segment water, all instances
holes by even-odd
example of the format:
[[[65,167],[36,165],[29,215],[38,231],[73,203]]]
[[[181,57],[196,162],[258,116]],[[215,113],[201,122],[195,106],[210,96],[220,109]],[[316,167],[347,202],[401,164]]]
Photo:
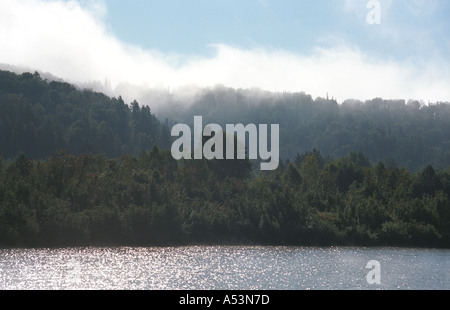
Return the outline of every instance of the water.
[[[162,248],[125,248],[78,248],[56,249],[14,249],[0,250],[0,290],[177,290],[360,290],[373,289],[390,290],[450,290],[450,250],[403,249],[389,248],[312,248],[290,247],[184,247]],[[367,275],[372,270],[366,268],[367,263],[373,260],[380,262],[379,285],[367,283]]]

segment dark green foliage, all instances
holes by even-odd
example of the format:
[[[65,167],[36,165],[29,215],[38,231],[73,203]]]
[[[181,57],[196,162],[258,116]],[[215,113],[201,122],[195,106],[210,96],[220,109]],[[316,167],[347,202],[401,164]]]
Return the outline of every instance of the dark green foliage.
[[[176,162],[168,151],[162,151],[155,146],[149,151],[144,151],[138,156],[126,155],[118,159],[109,159],[103,155],[86,155],[74,156],[64,151],[41,161],[30,160],[22,155],[10,162],[0,161],[0,246],[124,245],[166,245],[196,243],[232,243],[306,245],[384,245],[450,247],[450,201],[448,191],[449,174],[430,167],[416,174],[400,168],[388,169],[382,162],[367,167],[364,161],[354,161],[354,156],[328,161],[321,169],[317,154],[307,153],[299,166],[291,162],[282,171],[245,178],[237,176],[225,177],[207,160]]]
[[[259,90],[237,89],[218,87],[205,91],[194,100],[193,105],[185,108],[182,102],[179,106],[166,105],[158,110],[159,115],[187,124],[191,123],[195,115],[202,115],[205,123],[216,123],[222,126],[229,123],[256,124],[280,124],[280,153],[283,159],[296,162],[296,156],[314,150],[312,153],[320,151],[324,158],[318,160],[321,168],[328,157],[339,158],[347,155],[352,151],[356,151],[356,160],[361,160],[357,155],[361,153],[366,155],[371,162],[383,161],[390,169],[396,166],[405,167],[416,173],[430,164],[439,169],[445,169],[450,166],[450,103],[438,103],[426,105],[414,101],[373,99],[363,102],[355,100],[346,100],[340,106],[336,101],[319,98],[314,99],[310,96],[303,93],[272,93]],[[355,162],[360,165],[367,165],[367,163]]]
[[[136,100],[128,107],[121,98],[110,98],[102,94],[86,90],[82,91],[66,83],[43,81],[37,73],[33,74],[25,73],[21,75],[0,71],[0,155],[6,158],[13,158],[24,153],[28,158],[41,159],[54,154],[60,150],[64,149],[75,155],[87,153],[96,154],[105,153],[109,158],[120,157],[123,153],[138,154],[142,150],[151,148],[156,144],[165,149],[170,149],[170,135],[166,124],[161,124],[151,112],[149,107],[145,106],[140,107]]]
[[[253,172],[250,160],[193,160],[175,161],[168,150],[170,146],[168,122],[161,124],[147,107],[140,107],[136,101],[129,106],[120,98],[109,98],[102,94],[78,90],[69,84],[43,81],[38,74],[17,75],[0,71],[0,246],[133,245],[177,245],[190,243],[304,245],[369,245],[450,247],[450,172],[443,169],[450,166],[450,110],[447,104],[419,108],[414,104],[378,100],[348,103],[338,107],[335,101],[312,98],[303,94],[265,94],[258,97],[252,92],[221,89],[208,92],[184,113],[173,110],[172,119],[202,115],[209,121],[224,125],[228,123],[281,123],[281,153],[285,158],[276,172]]]

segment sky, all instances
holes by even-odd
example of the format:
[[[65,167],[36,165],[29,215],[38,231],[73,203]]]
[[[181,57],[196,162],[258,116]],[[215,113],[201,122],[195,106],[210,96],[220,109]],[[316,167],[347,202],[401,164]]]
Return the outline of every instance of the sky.
[[[450,1],[444,0],[172,0],[0,0],[0,64],[19,66],[50,73],[71,83],[95,85],[101,90],[108,90],[110,95],[125,95],[125,99],[146,99],[139,94],[149,89],[160,89],[174,91],[191,87],[211,87],[218,85],[236,88],[257,88],[278,92],[304,92],[315,97],[324,97],[328,94],[341,102],[346,99],[366,100],[374,98],[416,100],[427,102],[450,101]],[[368,15],[380,17],[380,24],[368,23]],[[372,3],[378,3],[380,10],[376,11]]]

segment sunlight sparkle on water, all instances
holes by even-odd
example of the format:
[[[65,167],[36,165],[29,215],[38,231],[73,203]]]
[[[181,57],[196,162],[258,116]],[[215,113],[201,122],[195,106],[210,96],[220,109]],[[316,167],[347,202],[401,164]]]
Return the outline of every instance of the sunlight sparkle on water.
[[[256,290],[291,290],[370,289],[450,289],[450,250],[401,249],[387,248],[313,248],[279,247],[204,247],[154,248],[125,248],[118,248],[21,249],[0,250],[0,289],[5,290],[69,290],[89,290],[93,289],[106,290]],[[367,269],[365,269],[367,262],[374,259],[380,261],[382,268],[382,285],[372,286],[366,282]]]

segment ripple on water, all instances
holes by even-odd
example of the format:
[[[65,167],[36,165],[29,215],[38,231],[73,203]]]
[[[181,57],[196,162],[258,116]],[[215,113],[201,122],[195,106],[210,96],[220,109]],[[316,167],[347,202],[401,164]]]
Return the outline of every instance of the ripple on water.
[[[19,249],[0,250],[0,290],[39,290],[43,289],[58,290],[74,289],[87,290],[93,289],[106,290],[234,290],[254,290],[359,289],[450,289],[450,250],[399,249],[387,248],[310,248],[288,247],[195,247],[133,248],[124,247],[118,248]],[[381,265],[381,274],[382,284],[378,286],[370,286],[365,279],[368,271],[365,267],[369,260],[378,260]]]

